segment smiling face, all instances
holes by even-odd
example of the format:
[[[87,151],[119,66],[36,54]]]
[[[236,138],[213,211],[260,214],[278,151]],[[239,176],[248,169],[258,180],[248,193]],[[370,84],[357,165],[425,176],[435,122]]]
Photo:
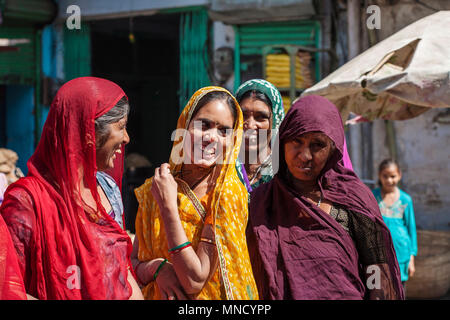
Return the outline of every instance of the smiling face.
[[[186,150],[185,163],[192,163],[205,168],[214,165],[223,156],[227,146],[231,141],[233,131],[234,120],[233,115],[226,101],[217,99],[209,102],[203,106],[197,112],[189,124],[188,129],[190,139],[185,139],[184,150]]]
[[[394,191],[398,184],[401,179],[401,174],[398,168],[395,164],[390,164],[392,165],[389,165],[379,172],[379,179],[382,186],[382,188],[385,193],[389,193]]]
[[[101,146],[97,148],[96,153],[96,162],[98,171],[103,171],[114,168],[114,161],[116,158],[116,153],[121,153],[122,146],[126,145],[130,140],[126,128],[127,121],[128,117],[126,116],[119,121],[109,124],[109,134],[108,138],[105,143]]]
[[[333,145],[331,140],[325,134],[318,132],[308,132],[292,140],[288,141],[284,144],[284,154],[286,163],[289,171],[296,179],[303,181],[315,181],[326,164],[333,151]]]
[[[262,101],[251,97],[249,97],[242,100],[240,104],[242,109],[244,121],[243,130],[244,128],[244,144],[246,152],[256,152],[266,147],[270,140],[270,131],[272,124],[272,116],[270,107]]]

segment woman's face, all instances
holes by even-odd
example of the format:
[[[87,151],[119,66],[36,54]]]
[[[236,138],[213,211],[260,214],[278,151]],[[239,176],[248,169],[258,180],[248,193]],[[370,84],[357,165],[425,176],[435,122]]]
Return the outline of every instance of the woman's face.
[[[130,140],[126,128],[127,121],[128,117],[126,116],[117,122],[109,124],[110,133],[108,138],[106,142],[101,147],[96,150],[96,155],[97,171],[103,171],[114,168],[114,161],[116,158],[116,153],[121,153],[122,146],[127,144]]]
[[[251,151],[256,152],[263,149],[270,141],[270,131],[272,124],[271,108],[265,103],[260,100],[249,97],[241,101],[240,105],[243,113],[243,118],[244,122],[243,126],[244,132],[244,140],[245,149],[247,152]]]
[[[205,168],[214,165],[220,159],[224,162],[223,156],[227,146],[231,141],[233,134],[233,128],[234,124],[233,115],[229,107],[224,100],[213,100],[203,106],[196,114],[189,124],[188,129],[190,139],[185,139],[184,144],[184,150],[186,150],[185,163],[195,164]]]
[[[320,132],[308,132],[292,140],[286,142],[284,146],[284,155],[287,166],[291,174],[297,179],[303,181],[315,181],[326,164],[332,152],[332,141],[324,134]]]

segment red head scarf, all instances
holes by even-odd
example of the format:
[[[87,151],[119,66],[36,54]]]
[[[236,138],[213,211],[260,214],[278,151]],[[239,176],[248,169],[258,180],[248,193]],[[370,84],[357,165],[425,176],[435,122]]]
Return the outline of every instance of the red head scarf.
[[[365,293],[364,283],[360,277],[358,254],[353,240],[337,221],[304,198],[296,196],[287,182],[287,166],[284,158],[283,145],[289,140],[309,132],[323,132],[335,143],[336,149],[319,176],[318,183],[324,198],[343,207],[347,211],[364,216],[373,221],[381,229],[390,276],[397,298],[403,298],[400,276],[390,233],[383,221],[376,201],[370,189],[361,182],[352,170],[345,168],[342,159],[344,151],[344,129],[338,109],[329,101],[323,97],[311,95],[300,99],[291,107],[280,127],[279,133],[280,153],[280,169],[272,181],[257,188],[251,195],[248,234],[250,255],[254,264],[255,279],[260,286],[263,299],[361,299]]]
[[[34,204],[35,224],[33,232],[33,244],[31,262],[33,270],[33,276],[26,291],[40,299],[127,299],[131,294],[131,288],[127,281],[130,254],[132,248],[130,239],[124,230],[107,214],[102,206],[97,190],[96,171],[95,119],[109,111],[125,94],[120,87],[108,80],[91,77],[82,77],[70,81],[61,87],[53,101],[37,149],[28,162],[29,175],[10,186],[7,192],[11,192],[16,188],[21,188],[29,194]],[[120,187],[123,168],[123,157],[117,157],[114,169],[110,173]],[[91,205],[87,205],[81,193],[92,195]],[[84,188],[79,187],[84,181]],[[5,202],[9,201],[6,193]]]

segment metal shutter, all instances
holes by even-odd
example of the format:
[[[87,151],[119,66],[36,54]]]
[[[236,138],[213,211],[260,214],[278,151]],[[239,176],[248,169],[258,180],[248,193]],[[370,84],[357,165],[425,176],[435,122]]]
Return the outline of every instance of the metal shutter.
[[[241,56],[262,55],[262,48],[267,45],[295,45],[319,48],[321,42],[320,25],[319,21],[302,20],[301,21],[275,22],[256,24],[240,25],[236,26],[235,31],[236,36],[235,41],[235,90],[240,84],[241,80],[240,73],[242,69],[245,69],[245,65],[241,65]],[[320,80],[320,67],[318,57],[319,53],[315,53],[315,78]]]

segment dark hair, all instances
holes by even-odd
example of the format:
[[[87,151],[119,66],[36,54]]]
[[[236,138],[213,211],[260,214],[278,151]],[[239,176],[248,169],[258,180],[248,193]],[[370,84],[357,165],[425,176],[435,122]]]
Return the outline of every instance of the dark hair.
[[[236,122],[237,114],[236,106],[234,100],[231,95],[223,91],[213,91],[208,93],[200,99],[195,110],[194,111],[191,119],[193,119],[200,109],[204,106],[210,102],[217,100],[225,101],[231,112],[233,117],[233,123],[235,123]]]
[[[96,149],[97,149],[103,146],[106,142],[108,138],[110,133],[110,129],[109,124],[114,123],[119,121],[123,118],[128,115],[129,111],[129,106],[128,99],[124,95],[116,104],[116,105],[112,108],[105,114],[96,119],[95,120]]]
[[[380,164],[378,169],[378,173],[381,173],[383,170],[392,165],[396,166],[399,172],[400,172],[400,167],[398,163],[395,159],[389,158],[388,159],[384,159]]]
[[[241,103],[244,99],[249,98],[255,99],[263,102],[264,103],[269,106],[271,113],[273,107],[271,101],[266,94],[260,91],[256,90],[250,90],[246,92],[239,98],[238,102]]]

